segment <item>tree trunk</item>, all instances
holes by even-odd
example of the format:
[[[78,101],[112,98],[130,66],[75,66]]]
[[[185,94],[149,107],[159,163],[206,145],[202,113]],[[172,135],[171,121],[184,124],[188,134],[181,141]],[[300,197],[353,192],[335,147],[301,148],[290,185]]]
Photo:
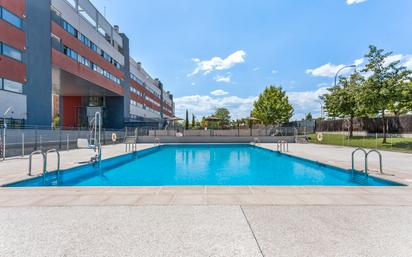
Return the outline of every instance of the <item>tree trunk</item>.
[[[349,133],[349,138],[352,138],[353,136],[353,122],[354,118],[352,114],[350,117]]]
[[[400,114],[397,112],[393,113],[395,114],[396,130],[398,133],[402,133],[402,128],[400,120]]]
[[[383,144],[387,143],[387,132],[386,119],[385,114],[383,109],[382,113],[382,117],[383,129],[383,139],[382,143],[385,143]]]

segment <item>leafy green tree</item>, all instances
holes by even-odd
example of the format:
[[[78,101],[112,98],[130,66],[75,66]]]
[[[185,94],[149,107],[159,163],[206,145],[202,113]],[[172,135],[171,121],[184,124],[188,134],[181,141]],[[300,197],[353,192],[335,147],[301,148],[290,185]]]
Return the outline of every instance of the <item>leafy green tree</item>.
[[[259,95],[258,100],[254,102],[252,114],[255,118],[259,119],[262,123],[266,125],[278,123],[284,123],[288,122],[293,115],[293,108],[289,101],[285,91],[280,87],[273,86],[271,85],[265,89],[263,93]]]
[[[362,101],[364,102],[365,110],[370,114],[375,114],[380,113],[382,118],[383,139],[383,143],[386,143],[387,139],[387,119],[385,111],[390,111],[393,107],[397,107],[400,99],[399,91],[404,91],[397,88],[401,84],[402,84],[407,80],[410,73],[406,68],[399,65],[399,61],[388,63],[387,58],[392,55],[392,52],[386,52],[382,49],[379,49],[375,46],[369,46],[369,53],[364,56],[369,60],[364,70],[369,76],[364,85],[362,92]]]
[[[310,112],[306,114],[305,120],[310,121],[312,121],[313,117],[311,113],[312,112]]]
[[[218,118],[220,119],[219,123],[224,125],[228,125],[230,122],[230,113],[228,109],[223,107],[222,108],[218,108],[213,115],[213,116]]]
[[[192,124],[191,125],[193,130],[196,126],[195,116],[193,113],[192,115]]]
[[[185,125],[185,129],[188,130],[189,128],[189,117],[188,110],[186,110]]]
[[[205,128],[206,124],[205,116],[203,116],[200,121],[200,125],[202,129]]]
[[[349,137],[353,137],[353,122],[354,118],[362,113],[361,100],[358,95],[358,93],[362,88],[364,82],[364,78],[359,72],[355,71],[349,78],[343,77],[339,77],[339,84],[336,86],[328,89],[329,93],[324,96],[325,103],[325,107],[328,113],[333,113],[335,117],[339,117],[343,118],[348,117],[350,122],[349,129]]]

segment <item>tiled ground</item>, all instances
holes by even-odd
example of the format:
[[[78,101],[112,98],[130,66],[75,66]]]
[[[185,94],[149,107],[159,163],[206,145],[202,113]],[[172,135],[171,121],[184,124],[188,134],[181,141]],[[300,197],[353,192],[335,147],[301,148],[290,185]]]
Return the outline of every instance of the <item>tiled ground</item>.
[[[412,191],[410,186],[400,187],[227,187],[201,186],[176,187],[71,187],[49,188],[0,188],[0,256],[300,256],[410,256],[412,233]],[[351,148],[312,145],[292,145],[289,154],[349,169]],[[408,154],[384,152],[384,171],[395,175],[381,177],[408,184],[412,183],[412,165]],[[27,178],[27,159],[12,159],[0,164],[0,184]],[[63,167],[67,168],[79,165],[79,160],[88,161],[93,153],[86,150],[62,152]],[[102,155],[106,158],[124,154],[124,145],[105,147]],[[377,160],[371,160],[370,167],[377,169]],[[273,149],[275,145],[263,144],[259,146]],[[141,145],[141,150],[152,145]]]

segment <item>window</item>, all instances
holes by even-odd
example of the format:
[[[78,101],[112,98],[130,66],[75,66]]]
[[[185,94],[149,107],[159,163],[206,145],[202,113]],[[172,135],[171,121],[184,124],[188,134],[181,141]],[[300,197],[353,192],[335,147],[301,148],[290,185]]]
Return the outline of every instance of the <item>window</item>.
[[[121,84],[121,80],[117,77],[105,70],[100,67],[86,58],[82,56],[81,57],[78,53],[66,46],[64,46],[63,50],[64,54],[77,61],[90,68],[114,82],[118,84]]]
[[[91,42],[87,37],[82,34],[79,33],[79,38],[81,42],[90,48],[91,46]]]
[[[22,93],[23,91],[23,85],[20,83],[6,79],[1,79],[3,84],[3,89],[9,91],[17,93]]]
[[[97,52],[97,46],[92,42],[91,41],[91,46],[90,47],[93,51]]]
[[[19,28],[22,28],[22,20],[17,16],[12,13],[4,8],[0,7],[1,14],[1,18],[15,26]]]
[[[77,38],[78,34],[78,31],[71,25],[65,21],[63,19],[63,28],[69,33]]]
[[[77,61],[78,61],[78,53],[71,49],[66,46],[64,46],[64,54],[68,56]]]
[[[0,43],[0,48],[1,54],[12,58],[17,60],[20,61],[22,60],[22,55],[21,51],[18,50],[6,44],[2,43]]]
[[[81,63],[86,66],[90,68],[91,66],[91,62],[86,58],[82,56],[79,56],[79,59],[80,63]]]

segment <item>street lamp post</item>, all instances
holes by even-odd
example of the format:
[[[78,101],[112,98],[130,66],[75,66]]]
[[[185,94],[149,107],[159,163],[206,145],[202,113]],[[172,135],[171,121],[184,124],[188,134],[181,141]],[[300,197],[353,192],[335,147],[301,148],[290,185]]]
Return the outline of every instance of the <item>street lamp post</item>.
[[[7,127],[6,120],[6,116],[12,109],[12,107],[10,107],[4,112],[3,117],[3,141],[2,139],[3,147],[2,152],[3,156],[1,157],[3,157],[3,161],[5,161],[5,160],[6,152],[5,154],[6,148],[5,150],[6,146],[6,131]]]
[[[341,68],[336,72],[335,76],[335,80],[334,84],[336,88],[337,83],[337,79],[340,72],[345,69],[350,68],[356,68],[356,65],[347,65],[349,66],[345,66]]]

